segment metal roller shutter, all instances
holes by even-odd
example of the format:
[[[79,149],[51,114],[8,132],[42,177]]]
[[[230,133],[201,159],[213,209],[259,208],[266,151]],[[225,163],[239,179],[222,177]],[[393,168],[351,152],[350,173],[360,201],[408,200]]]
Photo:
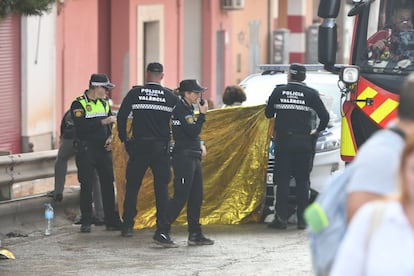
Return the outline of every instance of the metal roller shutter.
[[[1,97],[0,104],[0,151],[4,151],[13,153],[21,153],[21,89],[20,80],[21,76],[20,43],[20,16],[9,16],[0,20],[0,93]]]

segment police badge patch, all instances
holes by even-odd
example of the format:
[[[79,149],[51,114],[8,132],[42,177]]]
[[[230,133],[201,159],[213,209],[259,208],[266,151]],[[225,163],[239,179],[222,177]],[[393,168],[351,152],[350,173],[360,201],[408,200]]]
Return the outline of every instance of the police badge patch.
[[[73,110],[73,112],[74,116],[78,118],[83,116],[84,114],[84,110],[82,109],[77,109]]]
[[[187,115],[185,118],[188,124],[194,124],[195,118],[194,120],[194,116],[190,115]]]
[[[93,109],[91,107],[88,103],[86,106],[86,110],[89,112]]]

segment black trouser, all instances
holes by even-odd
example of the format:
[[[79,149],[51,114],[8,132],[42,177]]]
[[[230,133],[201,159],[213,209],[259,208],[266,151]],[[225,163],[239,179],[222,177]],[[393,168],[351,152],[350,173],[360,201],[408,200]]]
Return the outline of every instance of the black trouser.
[[[187,213],[188,231],[191,233],[201,233],[201,226],[199,222],[203,195],[203,185],[201,163],[201,152],[197,154],[185,152],[174,153],[172,161],[174,172],[174,197],[169,201],[168,210],[168,219],[170,223],[174,222],[179,215],[186,203],[187,203]]]
[[[157,230],[161,232],[164,231],[168,231],[169,225],[166,216],[166,210],[169,198],[168,191],[168,185],[171,175],[170,160],[168,142],[160,141],[136,141],[135,146],[131,149],[126,171],[126,188],[124,204],[123,223],[124,227],[133,227],[134,223],[134,219],[137,213],[137,196],[142,183],[143,178],[148,168],[151,168],[154,179],[154,185],[156,204]]]
[[[90,224],[92,219],[92,195],[93,185],[96,180],[95,172],[97,173],[100,181],[103,206],[104,210],[105,222],[107,224],[115,224],[119,223],[119,216],[115,210],[114,178],[112,158],[112,152],[106,151],[104,147],[100,147],[86,142],[83,142],[78,145],[76,156],[76,163],[78,171],[78,179],[81,185],[80,198],[80,205],[82,220],[82,224]]]
[[[312,136],[308,135],[290,135],[288,136],[283,136],[280,140],[276,142],[274,174],[274,180],[277,186],[276,195],[276,205],[275,207],[276,213],[281,219],[286,220],[288,219],[288,202],[290,181],[292,176],[295,178],[296,186],[297,215],[299,220],[303,220],[303,213],[309,202],[310,177],[310,173],[313,162],[314,152],[314,140]]]

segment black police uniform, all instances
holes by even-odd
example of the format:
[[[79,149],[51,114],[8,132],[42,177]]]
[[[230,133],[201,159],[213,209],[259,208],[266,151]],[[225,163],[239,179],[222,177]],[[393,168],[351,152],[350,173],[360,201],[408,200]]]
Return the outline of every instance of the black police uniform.
[[[68,139],[74,139],[75,137],[75,129],[74,122],[72,116],[71,110],[67,110],[69,111],[66,111],[61,121],[60,129],[61,137],[61,138]]]
[[[123,218],[123,229],[133,228],[134,222],[134,218],[137,213],[137,195],[141,185],[142,180],[148,167],[150,167],[154,176],[154,183],[157,213],[157,233],[168,231],[168,224],[166,220],[166,210],[169,198],[168,191],[168,185],[171,175],[169,148],[170,135],[171,131],[170,126],[171,114],[179,98],[171,92],[172,91],[155,82],[149,82],[142,86],[135,86],[131,89],[123,100],[117,115],[117,124],[120,140],[125,143],[129,156],[126,172],[126,187]],[[128,141],[127,135],[130,131],[127,127],[127,118],[132,110],[132,139]]]
[[[78,97],[71,105],[71,110],[76,132],[75,146],[76,156],[76,163],[78,171],[78,179],[81,185],[80,198],[80,205],[82,220],[82,225],[90,225],[92,221],[92,194],[93,184],[97,173],[100,181],[105,220],[106,225],[108,230],[120,227],[120,221],[118,213],[115,209],[114,178],[112,158],[112,152],[105,149],[106,140],[112,135],[111,125],[103,125],[100,121],[112,115],[108,101],[101,99],[93,100],[88,98],[86,91],[83,96]]]
[[[168,214],[168,218],[170,222],[174,222],[187,202],[187,213],[188,229],[189,233],[201,234],[201,226],[199,222],[203,195],[203,182],[201,164],[201,156],[200,139],[199,135],[202,129],[203,124],[205,120],[205,114],[200,113],[197,119],[194,113],[194,107],[190,105],[183,99],[181,99],[173,112],[172,123],[174,142],[174,147],[172,157],[172,161],[174,172],[174,197],[169,201]]]
[[[312,109],[316,112],[320,120],[317,130],[319,132],[325,129],[329,121],[329,114],[320,98],[318,91],[306,86],[300,82],[290,82],[285,85],[278,85],[274,90],[268,100],[265,112],[266,118],[273,118],[276,113],[275,126],[275,166],[274,177],[277,184],[276,199],[276,215],[285,223],[288,217],[288,205],[289,185],[291,176],[295,177],[296,183],[297,211],[298,221],[303,224],[303,212],[308,204],[309,198],[309,187],[310,183],[309,178],[314,154],[315,138],[318,135],[310,135],[312,128]]]

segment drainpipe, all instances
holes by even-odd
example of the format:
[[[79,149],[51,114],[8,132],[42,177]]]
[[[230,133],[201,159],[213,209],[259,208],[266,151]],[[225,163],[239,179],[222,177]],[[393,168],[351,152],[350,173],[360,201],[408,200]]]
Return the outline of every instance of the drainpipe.
[[[268,64],[272,62],[271,60],[273,59],[271,58],[272,52],[272,10],[272,5],[271,1],[273,0],[268,0],[267,3],[267,33],[268,31],[267,40],[267,62]]]
[[[178,0],[176,1],[177,9],[177,64],[176,77],[176,81],[178,81],[181,79],[182,63],[181,50],[183,46],[182,43],[183,40],[182,35],[182,23],[181,25],[182,17],[182,12],[181,10],[183,6],[183,0]]]

